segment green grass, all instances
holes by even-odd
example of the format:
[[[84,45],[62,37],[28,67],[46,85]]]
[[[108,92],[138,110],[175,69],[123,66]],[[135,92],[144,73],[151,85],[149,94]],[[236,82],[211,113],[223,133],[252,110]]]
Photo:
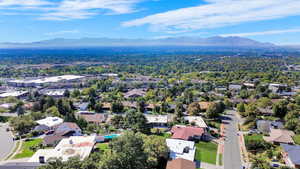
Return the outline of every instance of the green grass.
[[[300,145],[300,134],[296,135],[293,137],[294,142],[299,145]]]
[[[208,163],[215,165],[216,163],[217,151],[218,145],[214,143],[210,142],[202,142],[202,141],[196,144],[196,152],[195,159],[203,162]]]
[[[25,158],[31,157],[35,152],[36,151],[31,150],[30,147],[31,147],[37,146],[42,143],[42,139],[36,139],[32,140],[23,142],[22,147],[19,153],[15,155],[14,159]]]
[[[103,152],[109,150],[110,149],[108,143],[100,143],[96,145],[96,149],[97,148],[101,151]]]
[[[251,135],[245,135],[244,138],[246,142],[249,141],[263,141],[263,135],[259,134],[255,134]]]

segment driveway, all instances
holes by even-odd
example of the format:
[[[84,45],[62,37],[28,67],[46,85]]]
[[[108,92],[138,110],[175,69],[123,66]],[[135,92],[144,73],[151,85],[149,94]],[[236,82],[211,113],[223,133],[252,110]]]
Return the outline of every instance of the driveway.
[[[225,115],[226,120],[223,121],[227,124],[225,124],[225,134],[224,153],[224,157],[223,155],[224,161],[224,168],[227,169],[241,169],[242,167],[241,156],[238,133],[237,127],[238,123],[238,119],[235,111],[227,111],[227,115]]]
[[[11,154],[10,153],[13,149],[15,145],[14,140],[13,142],[13,137],[11,133],[12,132],[7,132],[6,129],[8,126],[7,124],[1,123],[0,124],[0,161],[4,159],[7,155]]]

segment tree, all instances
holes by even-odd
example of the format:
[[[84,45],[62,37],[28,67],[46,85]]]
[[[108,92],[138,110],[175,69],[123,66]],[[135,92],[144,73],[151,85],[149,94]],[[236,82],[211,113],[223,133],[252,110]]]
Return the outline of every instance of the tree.
[[[142,113],[144,113],[146,110],[146,105],[144,101],[138,101],[137,104],[137,110]]]
[[[271,168],[270,164],[266,161],[262,159],[256,158],[254,158],[252,162],[252,164],[251,169],[271,169]]]
[[[148,159],[147,153],[144,150],[144,142],[142,137],[140,134],[132,132],[125,132],[124,134],[117,139],[113,140],[109,145],[111,151],[106,151],[100,163],[100,169],[147,169],[148,167],[147,161]]]
[[[125,125],[127,128],[131,128],[132,130],[136,132],[149,133],[150,131],[149,127],[148,126],[146,117],[142,113],[138,112],[135,110],[129,110],[126,115],[125,118]]]
[[[118,102],[113,102],[111,107],[111,111],[115,113],[122,113],[124,109],[124,107],[122,103],[117,101]]]
[[[60,114],[57,107],[55,106],[53,106],[49,108],[45,111],[46,113],[47,114],[53,116],[60,116]]]
[[[147,167],[151,168],[154,168],[160,164],[158,163],[162,160],[166,160],[168,156],[168,148],[166,145],[165,139],[161,137],[153,135],[149,136],[144,137],[144,147],[143,145],[144,151],[148,157],[147,161],[149,166]]]
[[[188,112],[189,114],[194,116],[199,114],[201,112],[201,108],[198,102],[195,102],[191,103],[188,107]]]
[[[238,112],[243,113],[245,112],[245,106],[243,102],[241,104],[240,102],[237,106],[237,108]]]
[[[212,103],[208,108],[206,112],[206,116],[209,118],[215,118],[219,116],[219,114],[223,112],[223,109],[221,103]]]
[[[73,92],[71,94],[72,97],[76,98],[80,96],[80,91],[77,89],[73,90]]]
[[[95,112],[99,113],[102,112],[102,107],[103,107],[102,103],[96,103],[96,105],[94,107]]]
[[[179,120],[184,116],[183,111],[184,113],[184,108],[182,103],[180,102],[181,103],[177,103],[175,109],[175,115],[177,119],[178,120]]]
[[[119,129],[124,127],[125,120],[123,116],[121,115],[116,115],[112,117],[111,122],[111,123],[114,127]]]
[[[14,129],[17,132],[21,135],[26,134],[28,132],[34,127],[35,123],[31,118],[31,117],[27,115],[23,115],[25,116],[15,117],[10,120],[10,124]]]
[[[300,95],[296,97],[295,100],[296,104],[300,106]]]
[[[69,98],[70,96],[71,95],[69,90],[65,90],[63,95],[65,95],[63,96]]]
[[[82,129],[86,128],[88,124],[88,123],[84,118],[80,117],[79,117],[76,122],[77,125],[78,123],[78,126]]]
[[[275,116],[278,117],[282,118],[286,115],[288,110],[287,109],[287,103],[285,101],[281,101],[277,103],[273,106],[273,111]]]
[[[23,106],[19,106],[17,109],[17,111],[16,111],[18,116],[25,114],[25,110],[24,110]]]

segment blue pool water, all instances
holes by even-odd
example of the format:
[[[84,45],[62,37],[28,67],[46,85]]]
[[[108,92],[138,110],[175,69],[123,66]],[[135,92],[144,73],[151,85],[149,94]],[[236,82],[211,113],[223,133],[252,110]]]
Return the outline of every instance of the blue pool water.
[[[104,136],[105,139],[111,139],[116,138],[120,136],[120,134],[112,134],[110,135]]]

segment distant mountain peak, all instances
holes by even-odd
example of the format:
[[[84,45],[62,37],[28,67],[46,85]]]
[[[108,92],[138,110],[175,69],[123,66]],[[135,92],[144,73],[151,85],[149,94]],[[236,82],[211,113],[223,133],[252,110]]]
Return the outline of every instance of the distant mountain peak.
[[[141,39],[109,38],[92,38],[86,37],[78,39],[74,39],[58,38],[28,43],[0,43],[0,48],[47,48],[78,47],[93,47],[116,46],[197,46],[206,47],[204,46],[211,47],[243,47],[260,48],[264,48],[275,47],[275,45],[270,43],[264,43],[256,41],[251,39],[240,37],[232,36],[228,37],[216,36],[206,38],[194,37],[188,37],[182,36],[184,37],[171,37],[159,39]]]

